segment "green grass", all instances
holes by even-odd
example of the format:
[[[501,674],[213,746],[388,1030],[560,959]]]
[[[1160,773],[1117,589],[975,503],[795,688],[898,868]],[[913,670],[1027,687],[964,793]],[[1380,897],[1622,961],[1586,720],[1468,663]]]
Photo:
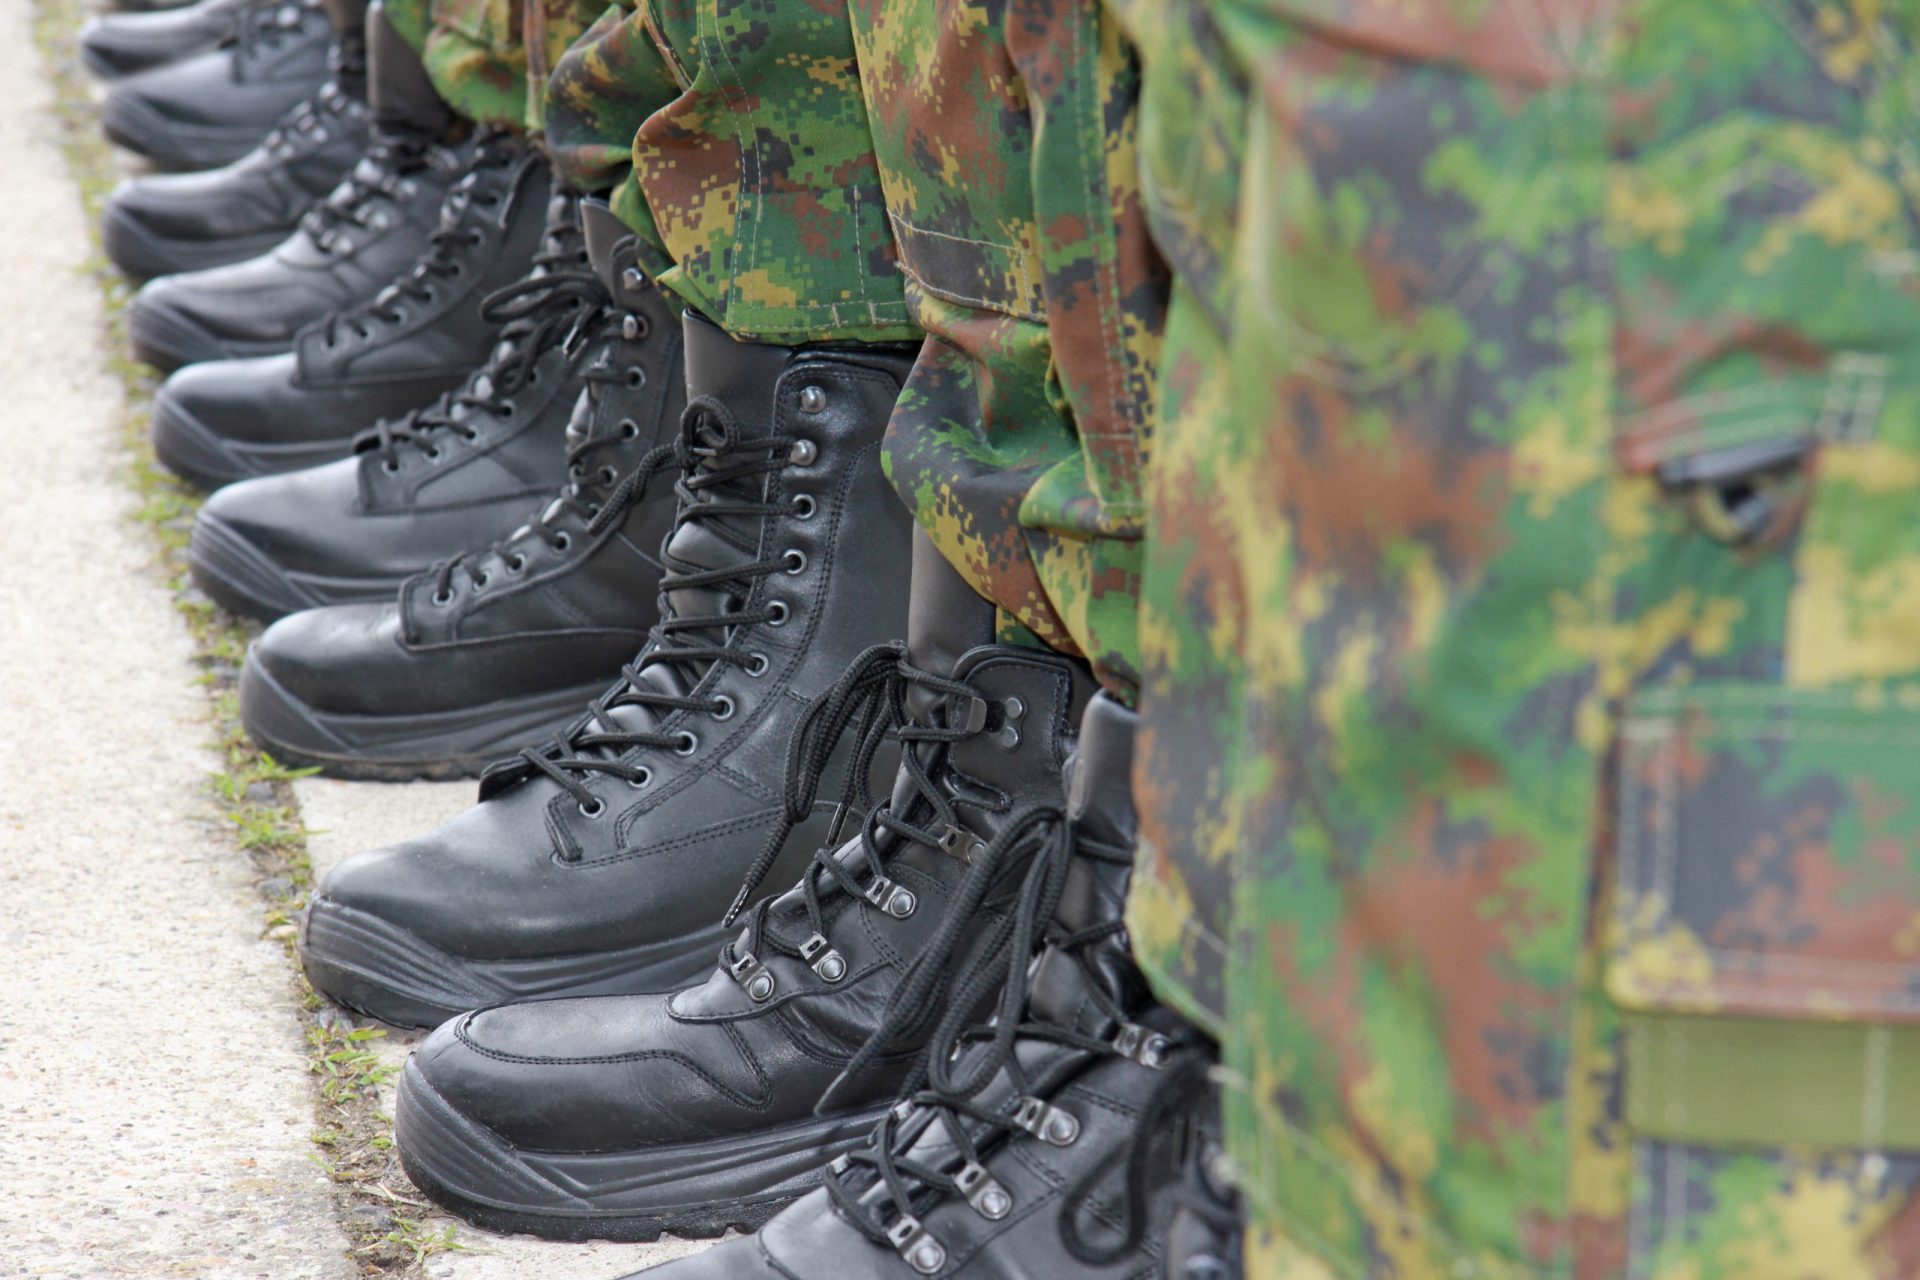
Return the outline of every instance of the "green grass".
[[[155,372],[126,354],[125,309],[133,290],[98,250],[99,209],[121,176],[112,152],[100,136],[87,79],[75,56],[77,30],[89,13],[82,0],[39,0],[34,35],[53,77],[62,145],[96,239],[84,273],[103,298],[109,367],[125,388],[122,480],[137,498],[132,518],[145,532],[153,549],[152,571],[166,586],[193,640],[197,678],[208,694],[207,719],[222,767],[208,779],[207,800],[222,821],[235,854],[249,859],[262,902],[262,935],[283,945],[304,1035],[315,1110],[315,1159],[335,1186],[340,1220],[363,1275],[401,1278],[420,1274],[427,1257],[463,1247],[445,1220],[427,1220],[431,1207],[416,1198],[393,1153],[390,1118],[379,1110],[380,1091],[392,1072],[372,1049],[385,1032],[359,1023],[319,998],[300,973],[293,950],[298,916],[314,884],[307,835],[290,783],[308,772],[286,768],[253,745],[240,724],[234,683],[256,627],[223,612],[192,587],[185,552],[200,496],[156,464],[147,437],[151,397],[159,382]]]

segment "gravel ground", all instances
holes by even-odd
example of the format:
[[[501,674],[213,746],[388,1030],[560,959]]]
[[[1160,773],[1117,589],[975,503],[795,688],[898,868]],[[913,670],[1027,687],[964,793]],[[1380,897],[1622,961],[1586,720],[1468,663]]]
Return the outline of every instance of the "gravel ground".
[[[189,641],[155,572],[145,534],[131,523],[117,440],[122,391],[105,366],[98,292],[80,273],[89,248],[80,202],[59,151],[48,82],[31,37],[31,0],[0,0],[0,80],[11,100],[0,116],[0,245],[1,472],[10,488],[0,532],[0,1277],[344,1280],[352,1274],[328,1185],[311,1158],[314,1113],[283,948],[262,938],[262,911],[246,861],[221,838],[203,784],[215,769],[204,695],[193,683]],[[471,802],[472,784],[395,787],[310,780],[297,787],[319,872],[353,851],[427,827]],[[460,1249],[427,1262],[433,1280],[605,1280],[701,1246],[671,1241],[652,1246],[557,1245],[460,1227]],[[398,1065],[412,1038],[395,1033],[384,1050]]]

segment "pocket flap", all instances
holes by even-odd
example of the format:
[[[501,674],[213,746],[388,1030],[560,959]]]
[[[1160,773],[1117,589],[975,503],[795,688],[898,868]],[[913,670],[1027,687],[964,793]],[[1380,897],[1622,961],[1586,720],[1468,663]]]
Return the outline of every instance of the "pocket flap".
[[[1627,1016],[1628,1119],[1638,1129],[1678,1140],[1920,1147],[1920,1094],[1909,1107],[1889,1085],[1920,1069],[1920,690],[1791,691],[1767,684],[1647,690],[1631,704],[1622,731],[1618,825],[1618,875],[1605,987]]]

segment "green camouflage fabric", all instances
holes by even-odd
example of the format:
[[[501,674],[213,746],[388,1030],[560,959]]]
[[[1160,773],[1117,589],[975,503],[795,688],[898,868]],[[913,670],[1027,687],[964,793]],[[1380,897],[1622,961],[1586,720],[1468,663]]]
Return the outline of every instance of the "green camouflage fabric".
[[[914,320],[929,337],[890,424],[885,457],[894,487],[951,563],[1014,624],[1007,634],[1087,658],[1104,687],[1131,706],[1138,682],[1136,622],[1152,383],[1166,304],[1167,274],[1151,243],[1138,190],[1137,61],[1114,17],[1093,0],[1057,0],[1025,5],[934,0],[852,0],[852,16],[886,202]]]
[[[556,63],[547,88],[547,143],[555,168],[580,191],[607,193],[616,217],[639,234],[642,268],[656,278],[670,270],[674,263],[633,175],[633,141],[642,122],[677,96],[680,89],[670,67],[643,22],[636,19],[631,8],[615,4],[607,8]]]
[[[607,152],[624,136],[630,149],[630,192],[616,192],[615,207],[656,247],[656,281],[740,339],[774,343],[838,340],[914,341],[873,154],[845,7],[834,0],[766,0],[747,6],[727,0],[646,0],[637,9],[607,14],[556,67],[548,125],[564,173],[585,189],[618,173]]]
[[[378,0],[394,30],[417,54],[424,50],[432,28],[433,0]]]
[[[550,90],[549,137],[561,169],[582,188],[615,186],[614,209],[643,236],[657,281],[739,338],[771,342],[928,340],[891,424],[885,455],[895,486],[947,556],[1003,613],[1003,638],[1086,656],[1106,685],[1129,702],[1134,698],[1142,459],[1167,278],[1148,237],[1137,184],[1135,60],[1117,25],[1091,0],[1054,0],[1021,11],[936,0],[856,0],[855,6],[776,0],[741,10],[716,0],[646,0],[635,11],[610,10],[558,64]]]
[[[1148,206],[1180,274],[1163,360],[1141,607],[1143,852],[1128,924],[1158,989],[1223,1035],[1228,1142],[1248,1203],[1250,1276],[1608,1280],[1891,1280],[1920,1273],[1920,807],[1920,79],[1917,6],[1861,0],[1192,0],[1143,0],[1127,17],[1147,55],[1141,129]]]
[[[538,133],[544,130],[546,88],[554,64],[606,8],[602,0],[430,0],[430,28],[421,53],[437,91],[462,116],[470,121]]]

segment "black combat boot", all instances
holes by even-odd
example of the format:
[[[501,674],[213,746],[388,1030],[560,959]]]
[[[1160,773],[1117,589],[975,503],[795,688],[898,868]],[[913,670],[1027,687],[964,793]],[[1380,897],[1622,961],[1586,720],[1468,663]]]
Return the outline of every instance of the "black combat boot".
[[[854,1065],[917,954],[949,933],[970,938],[1005,925],[1015,874],[981,899],[958,901],[971,861],[1008,839],[1030,808],[1058,804],[1073,715],[1090,686],[1074,662],[1040,650],[993,645],[995,608],[967,586],[922,535],[916,535],[908,644],[872,650],[823,698],[796,751],[789,812],[810,812],[820,779],[814,762],[847,720],[866,743],[886,729],[905,749],[891,797],[844,847],[821,849],[793,889],[757,907],[705,983],[669,994],[536,1001],[473,1012],[441,1027],[406,1067],[396,1117],[399,1148],[410,1177],[432,1199],[487,1228],[561,1238],[653,1239],[663,1231],[702,1237],[754,1226],[817,1183],[825,1161],[864,1140],[894,1097],[921,1045],[909,1032]],[[840,1076],[832,1107],[817,1115],[814,1107]]]
[[[314,986],[346,1005],[399,1024],[426,1025],[499,1000],[530,995],[664,990],[703,975],[726,935],[718,921],[740,879],[786,811],[778,788],[789,739],[814,696],[830,686],[856,654],[901,632],[905,619],[909,553],[907,517],[880,470],[879,440],[913,357],[892,347],[770,347],[735,342],[711,324],[689,317],[684,324],[689,403],[675,448],[683,465],[661,587],[661,617],[644,649],[562,738],[488,769],[477,806],[427,835],[353,858],[334,869],[310,903],[300,954]],[[520,638],[490,667],[485,644],[471,644],[470,687],[497,699],[541,679],[547,652],[580,653],[582,612],[571,611],[566,593],[523,592],[550,618],[551,650],[513,609],[498,611]],[[433,626],[421,643],[454,644],[483,634],[495,610],[476,610],[494,592],[515,592],[554,562],[525,542],[529,563],[517,579],[505,564],[408,585],[409,598],[444,590],[443,604],[417,613]],[[780,863],[790,878],[828,831],[831,805],[821,803],[783,841]],[[589,527],[595,536],[611,531],[654,462],[623,482]],[[627,550],[636,567],[649,548]]]
[[[364,303],[428,252],[448,191],[476,168],[493,171],[488,190],[498,187],[498,171],[510,168],[518,153],[496,147],[483,156],[473,141],[447,142],[458,131],[453,115],[434,91],[423,63],[387,21],[381,4],[367,8],[363,36],[373,125],[370,148],[339,184],[300,219],[298,230],[262,256],[224,266],[153,280],[133,298],[127,326],[135,355],[165,372],[193,362],[282,353],[292,349],[297,332],[330,313]]]
[[[269,621],[293,612],[339,603],[392,602],[405,578],[511,530],[566,481],[564,436],[588,369],[604,358],[616,336],[607,291],[590,269],[575,197],[562,192],[550,200],[543,247],[527,277],[484,301],[483,316],[505,326],[491,356],[458,390],[399,420],[375,424],[352,442],[352,456],[301,471],[238,482],[216,491],[198,513],[189,555],[195,580],[210,597],[231,611]]]
[[[634,243],[603,206],[591,211],[589,241],[606,277],[617,281],[612,300],[595,278],[597,337],[574,341],[546,358],[586,383],[568,422],[559,399],[547,401],[550,422],[518,449],[545,448],[544,462],[568,477],[553,500],[537,508],[531,500],[495,517],[486,537],[468,537],[454,555],[411,582],[390,581],[378,602],[338,605],[295,614],[267,630],[250,652],[240,680],[240,714],[253,736],[279,759],[313,765],[334,776],[384,778],[473,774],[504,754],[560,735],[643,644],[658,616],[659,550],[674,515],[674,494],[664,477],[649,493],[625,489],[619,510],[598,521],[624,475],[670,465],[686,400],[679,316],[642,277],[608,271],[611,237]],[[253,598],[332,594],[368,587],[375,573],[409,563],[421,544],[464,517],[454,504],[423,512],[418,499],[454,460],[414,457],[423,448],[451,448],[436,435],[397,453],[395,472],[371,454],[302,476],[250,482],[215,494],[195,526],[195,574],[217,600],[243,589]],[[508,433],[525,412],[495,422],[493,431]],[[395,495],[382,511],[372,504],[390,490]]]
[[[1102,695],[1087,710],[1069,777],[1066,811],[1028,809],[1017,826],[1038,841],[1005,926],[967,958],[937,944],[924,952],[891,1004],[882,1032],[932,1011],[938,1023],[904,1100],[878,1125],[869,1141],[829,1165],[825,1184],[747,1237],[646,1273],[658,1280],[906,1280],[926,1276],[1014,1280],[1132,1280],[1161,1272],[1177,1166],[1173,1142],[1205,1087],[1206,1056],[1183,1044],[1190,1032],[1147,996],[1120,922],[1135,827],[1128,789],[1134,717]],[[1003,878],[1020,841],[1003,841],[974,860],[968,891]],[[980,992],[996,993],[992,1019],[975,1025],[969,1007]]]
[[[502,313],[486,311],[483,300],[526,274],[542,240],[551,177],[544,158],[510,133],[483,137],[471,172],[450,191],[426,255],[369,300],[302,328],[287,354],[200,363],[179,370],[165,382],[153,401],[152,438],[158,460],[192,483],[210,488],[249,477],[304,469],[347,456],[362,430],[381,419],[399,419],[456,388],[485,359],[500,336]]]
[[[125,76],[114,83],[101,107],[101,122],[108,139],[164,169],[198,170],[224,166],[249,153],[287,112],[314,93],[328,77],[333,30],[319,0],[283,0],[275,4],[251,4],[241,10],[231,36],[217,47]]]
[[[143,279],[241,262],[272,250],[298,229],[302,215],[338,184],[369,147],[364,21],[362,0],[330,0],[328,7],[341,30],[332,52],[333,77],[306,101],[295,107],[254,150],[231,165],[198,173],[145,175],[124,181],[108,199],[102,212],[101,237],[105,254],[131,278]]]
[[[177,9],[107,14],[89,19],[80,30],[78,41],[82,63],[99,78],[112,79],[166,64],[219,47],[226,40],[237,37],[237,27],[250,10],[266,5],[269,0],[200,0]]]

